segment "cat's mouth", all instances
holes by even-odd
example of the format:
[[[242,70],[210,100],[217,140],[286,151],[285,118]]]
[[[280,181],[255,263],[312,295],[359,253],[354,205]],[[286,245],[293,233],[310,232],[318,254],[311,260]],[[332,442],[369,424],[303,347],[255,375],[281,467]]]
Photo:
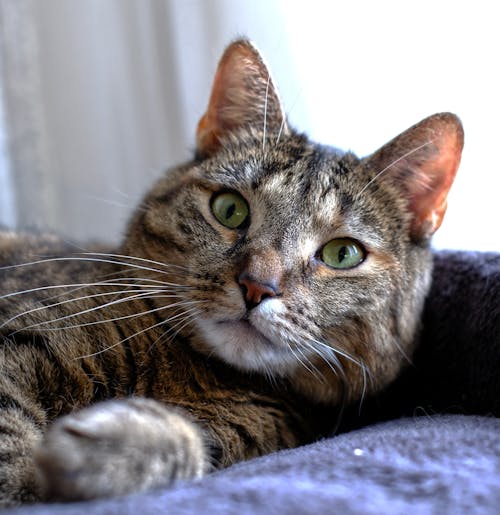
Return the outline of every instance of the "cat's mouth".
[[[256,371],[284,375],[295,369],[297,365],[297,359],[295,353],[291,351],[288,336],[283,321],[286,309],[282,299],[274,298],[267,300],[249,312],[244,315],[240,311],[239,316],[229,318],[227,313],[220,313],[221,317],[198,318],[196,322],[203,340],[209,351],[217,356],[227,363],[247,371]]]
[[[253,325],[251,321],[246,316],[238,320],[232,320],[220,321],[216,324],[224,326],[238,333],[240,338],[247,340],[250,344],[256,340],[260,344],[272,346],[276,345],[257,328]]]
[[[247,371],[271,372],[281,375],[285,374],[296,366],[296,358],[283,340],[283,336],[279,337],[272,328],[272,320],[260,319],[256,313],[257,320],[253,320],[254,316],[233,319],[211,320],[198,320],[197,324],[205,343],[212,352],[227,363]]]

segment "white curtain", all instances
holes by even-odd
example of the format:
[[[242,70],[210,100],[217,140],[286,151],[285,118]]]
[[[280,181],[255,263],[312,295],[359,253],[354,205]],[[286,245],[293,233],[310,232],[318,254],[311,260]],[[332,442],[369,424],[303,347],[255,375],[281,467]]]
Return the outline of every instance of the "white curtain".
[[[142,193],[144,186],[164,165],[181,158],[184,130],[177,88],[177,72],[170,30],[158,31],[161,25],[168,27],[170,3],[87,0],[83,2],[60,0],[2,0],[0,12],[4,111],[3,123],[7,141],[4,147],[3,188],[12,187],[10,209],[15,206],[15,213],[1,213],[5,220],[16,220],[18,227],[48,228],[73,239],[117,237],[130,207]]]
[[[14,188],[12,182],[12,177],[11,167],[8,159],[7,138],[6,130],[7,126],[2,102],[0,102],[0,226],[11,227],[16,226],[16,210],[14,202]],[[0,83],[0,99],[3,93],[1,82]],[[2,68],[2,64],[0,60],[0,75]]]
[[[161,1],[111,0],[0,0],[1,83],[3,96],[2,141],[0,182],[1,196],[0,224],[55,231],[70,240],[101,239],[115,241],[119,238],[131,209],[154,179],[166,168],[189,158],[193,150],[195,126],[205,107],[217,59],[225,44],[238,34],[227,15],[236,14],[241,19],[252,19],[255,8],[262,11],[266,2],[186,0]],[[280,8],[271,2],[266,12],[275,19]]]
[[[145,190],[165,168],[188,159],[193,151],[195,126],[205,107],[217,59],[225,44],[239,34],[231,19],[235,16],[241,20],[255,19],[256,9],[276,20],[280,7],[264,0],[258,2],[209,0],[84,0],[0,0],[0,41],[2,65],[0,80],[3,90],[2,143],[0,180],[2,205],[0,223],[26,228],[50,229],[71,240],[101,239],[118,240],[128,215]]]
[[[0,224],[21,228],[46,228],[72,240],[101,239],[118,241],[130,211],[146,189],[165,168],[188,159],[193,149],[195,125],[205,108],[216,63],[226,43],[242,34],[256,41],[268,61],[293,124],[323,142],[366,154],[425,116],[446,109],[461,115],[466,131],[466,147],[457,182],[452,191],[448,214],[435,242],[440,246],[500,250],[500,233],[492,225],[499,220],[498,197],[500,166],[495,156],[498,140],[500,78],[496,64],[500,40],[494,3],[422,0],[416,5],[391,0],[344,2],[333,0],[55,0],[0,0]]]
[[[1,222],[10,225],[16,224],[28,226],[35,226],[37,221],[50,214],[46,209],[50,204],[50,191],[47,178],[48,168],[47,163],[46,134],[42,110],[43,100],[41,93],[38,52],[38,48],[33,20],[33,9],[29,2],[23,1],[5,0],[0,3],[0,61],[2,104],[0,122],[1,146],[0,171],[2,195]]]

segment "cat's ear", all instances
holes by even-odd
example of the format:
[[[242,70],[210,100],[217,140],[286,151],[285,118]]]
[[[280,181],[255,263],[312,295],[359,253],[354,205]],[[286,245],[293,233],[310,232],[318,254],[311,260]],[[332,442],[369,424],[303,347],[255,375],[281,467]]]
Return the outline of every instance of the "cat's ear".
[[[245,127],[250,127],[270,131],[282,131],[287,132],[286,120],[279,98],[268,69],[256,48],[248,40],[237,40],[227,47],[218,65],[207,110],[197,126],[197,151],[204,156],[210,155],[217,151],[224,139],[239,129]]]
[[[365,160],[373,175],[371,182],[380,181],[388,181],[400,191],[407,200],[412,218],[411,235],[413,239],[418,240],[430,237],[441,225],[447,206],[447,196],[456,174],[460,162],[463,145],[463,127],[458,117],[450,113],[441,113],[429,117],[402,133]]]

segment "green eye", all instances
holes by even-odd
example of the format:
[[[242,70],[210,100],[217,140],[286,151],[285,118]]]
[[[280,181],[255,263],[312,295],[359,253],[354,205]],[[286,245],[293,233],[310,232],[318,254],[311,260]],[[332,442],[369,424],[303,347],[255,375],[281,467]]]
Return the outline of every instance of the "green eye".
[[[247,219],[249,215],[249,210],[248,205],[241,195],[235,193],[228,192],[219,194],[213,198],[211,206],[215,218],[223,225],[231,229],[235,229],[241,226]]]
[[[347,269],[352,268],[360,264],[365,259],[365,253],[361,246],[353,240],[348,238],[341,238],[332,240],[325,245],[321,252],[321,258],[325,264],[337,269]]]

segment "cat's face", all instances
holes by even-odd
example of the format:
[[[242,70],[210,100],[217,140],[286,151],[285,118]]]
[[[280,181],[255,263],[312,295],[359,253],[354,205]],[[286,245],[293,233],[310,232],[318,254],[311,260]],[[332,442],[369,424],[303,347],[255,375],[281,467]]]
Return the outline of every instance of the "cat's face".
[[[170,282],[178,284],[178,298],[156,300],[173,306],[166,316],[173,330],[190,337],[191,345],[242,370],[289,378],[296,388],[318,400],[337,402],[342,392],[350,398],[359,398],[365,390],[376,390],[392,379],[412,349],[424,297],[428,289],[431,269],[428,241],[443,216],[446,193],[457,167],[461,144],[460,123],[451,115],[440,115],[411,129],[372,156],[363,160],[312,143],[287,128],[274,88],[255,49],[243,41],[231,45],[220,64],[208,111],[199,126],[198,148],[201,158],[170,173],[156,185],[145,201],[146,209],[135,214],[125,244],[128,253],[168,264]],[[251,87],[254,97],[244,90]]]

